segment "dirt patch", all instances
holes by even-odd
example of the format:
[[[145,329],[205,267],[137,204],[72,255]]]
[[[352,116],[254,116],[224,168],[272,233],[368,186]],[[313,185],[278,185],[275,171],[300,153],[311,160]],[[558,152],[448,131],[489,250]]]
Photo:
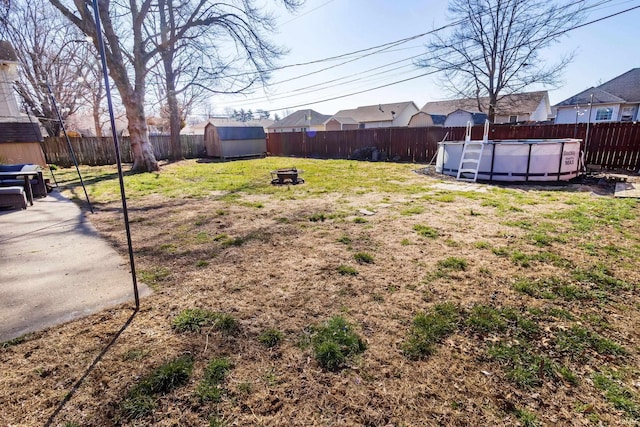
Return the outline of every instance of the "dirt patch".
[[[594,372],[608,375],[632,392],[629,399],[637,404],[640,335],[637,258],[640,237],[636,213],[626,219],[600,223],[582,234],[569,216],[577,204],[589,202],[591,189],[576,187],[494,191],[477,183],[480,194],[417,173],[409,179],[433,189],[413,195],[370,193],[345,197],[338,194],[300,200],[273,200],[266,196],[250,196],[231,202],[212,197],[194,200],[151,196],[129,202],[138,275],[156,290],[119,336],[132,311],[130,304],[30,336],[22,343],[4,346],[0,354],[2,365],[0,419],[7,425],[43,425],[54,414],[53,426],[69,422],[85,426],[124,425],[208,425],[287,425],[516,425],[530,414],[536,422],[548,425],[620,424],[633,421],[633,416],[611,403],[594,383]],[[512,379],[508,362],[489,354],[492,343],[504,342],[516,347],[518,339],[501,332],[480,333],[470,325],[471,312],[476,305],[515,310],[541,328],[530,342],[532,351],[569,368],[580,380],[575,383],[555,374],[536,373],[536,386],[522,386]],[[155,411],[135,422],[123,418],[121,403],[133,386],[158,365],[186,353],[194,357],[195,368],[187,385],[155,398]],[[350,320],[368,348],[337,373],[321,369],[306,342],[314,326],[337,314]],[[403,349],[415,315],[451,301],[462,313],[455,331],[438,343],[434,353],[416,361],[406,357]],[[566,278],[566,285],[584,286],[571,274],[597,266],[605,252],[611,274],[632,287],[572,300],[552,284],[538,284],[527,293],[513,287],[519,279]],[[201,308],[231,315],[240,322],[239,334],[227,336],[210,327],[194,333],[175,333],[170,322],[184,309]],[[578,324],[625,347],[625,355],[599,353],[586,346],[576,357],[559,351],[558,335]],[[202,402],[195,394],[208,360],[225,356],[234,362],[218,402]],[[98,214],[88,216],[102,234],[125,256],[126,244],[118,203],[98,205]],[[269,327],[283,332],[282,344],[270,349],[261,344],[258,336]],[[441,261],[453,258],[466,261],[465,269],[446,269]],[[435,230],[432,238],[417,234],[416,224]],[[371,254],[372,263],[357,263],[354,253]],[[351,266],[358,274],[339,274],[339,266]],[[539,236],[527,226],[546,222]],[[554,291],[553,299],[539,296]],[[103,357],[88,369],[106,347]],[[59,406],[72,389],[71,399]],[[376,214],[361,215],[360,208]]]

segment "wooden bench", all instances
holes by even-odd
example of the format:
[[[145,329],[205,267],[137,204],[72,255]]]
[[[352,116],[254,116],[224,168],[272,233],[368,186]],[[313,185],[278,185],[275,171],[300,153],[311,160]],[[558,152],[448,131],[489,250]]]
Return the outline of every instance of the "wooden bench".
[[[0,207],[7,207],[25,209],[27,208],[27,199],[25,193],[24,188],[20,186],[12,186],[8,187],[0,187]]]

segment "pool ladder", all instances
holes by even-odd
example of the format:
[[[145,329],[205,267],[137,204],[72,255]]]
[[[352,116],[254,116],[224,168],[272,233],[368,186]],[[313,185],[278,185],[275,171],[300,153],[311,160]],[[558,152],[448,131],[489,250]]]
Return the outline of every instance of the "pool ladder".
[[[467,122],[465,141],[463,147],[463,148],[457,175],[457,180],[471,182],[476,182],[480,164],[482,158],[484,147],[488,140],[489,122],[487,119],[485,122],[483,139],[479,141],[472,141],[471,137],[472,121]]]

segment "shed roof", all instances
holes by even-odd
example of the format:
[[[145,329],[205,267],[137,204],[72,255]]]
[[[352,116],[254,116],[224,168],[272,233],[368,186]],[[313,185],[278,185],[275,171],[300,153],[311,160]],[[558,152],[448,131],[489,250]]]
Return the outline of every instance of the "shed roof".
[[[548,91],[536,91],[502,96],[498,101],[495,111],[496,115],[508,115],[531,114],[536,110],[544,98],[548,96]],[[442,101],[428,102],[420,110],[429,113],[445,115],[459,109],[471,112],[480,112],[479,109],[485,112],[489,110],[489,97],[482,97],[479,99],[480,109],[476,98],[468,98]]]
[[[322,114],[312,109],[305,109],[303,110],[299,110],[273,123],[272,125],[268,126],[268,129],[288,128],[292,128],[322,125],[325,121],[332,116]]]
[[[180,133],[184,135],[203,135],[205,127],[209,124],[212,124],[216,126],[233,127],[251,127],[260,126],[264,128],[269,126],[275,121],[268,119],[254,120],[243,122],[227,117],[214,117],[200,123],[185,126]]]
[[[346,118],[350,118],[358,123],[387,121],[393,121],[395,116],[399,115],[404,110],[412,105],[413,105],[417,111],[417,107],[413,101],[406,102],[402,102],[364,106],[359,107],[355,109],[341,110],[334,114],[334,117]]]
[[[245,126],[231,126],[227,127],[223,126],[216,126],[210,123],[205,128],[205,133],[207,128],[212,127],[216,129],[219,138],[226,141],[233,140],[244,140],[265,139],[265,135],[264,128],[260,126],[251,126],[253,127]]]

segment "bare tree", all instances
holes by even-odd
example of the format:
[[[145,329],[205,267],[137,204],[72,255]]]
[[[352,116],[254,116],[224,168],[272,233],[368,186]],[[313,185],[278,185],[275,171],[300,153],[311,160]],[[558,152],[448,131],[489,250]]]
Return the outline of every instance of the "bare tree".
[[[7,13],[1,16],[1,36],[9,41],[17,51],[20,64],[19,71],[19,79],[16,83],[16,89],[26,108],[30,110],[40,119],[50,135],[59,135],[61,125],[50,96],[48,84],[56,100],[63,120],[77,111],[80,106],[79,100],[88,92],[80,80],[90,58],[90,54],[85,42],[76,29],[69,27],[63,18],[56,13],[49,3],[44,0],[13,0],[9,5]]]
[[[148,131],[145,114],[145,98],[146,80],[149,63],[158,52],[149,46],[144,37],[143,25],[152,3],[150,0],[144,0],[140,3],[135,0],[131,0],[126,4],[103,0],[98,3],[99,14],[104,34],[105,56],[110,76],[119,92],[126,114],[134,163],[132,167],[132,171],[157,171],[159,167],[149,140]],[[57,9],[87,36],[91,37],[98,49],[95,22],[91,0],[74,0],[74,8],[68,7],[59,0],[49,0]]]
[[[268,69],[284,54],[283,50],[268,41],[267,33],[276,30],[274,17],[262,10],[255,0],[233,0],[215,3],[205,0],[158,0],[157,8],[153,7],[145,27],[149,38],[160,53],[159,68],[164,79],[163,93],[168,108],[171,134],[171,159],[178,159],[182,156],[179,137],[179,132],[184,119],[179,112],[187,110],[206,93],[242,93],[252,90],[253,86],[268,79]],[[303,3],[299,0],[279,0],[287,9],[294,10]],[[182,106],[178,100],[182,96]]]
[[[106,59],[112,79],[119,92],[126,111],[134,161],[133,170],[158,170],[158,165],[149,142],[145,112],[145,98],[148,73],[156,64],[152,61],[158,61],[167,77],[166,95],[171,114],[172,132],[176,138],[173,142],[172,156],[179,156],[179,109],[173,97],[177,95],[179,82],[183,88],[191,84],[206,88],[210,87],[205,75],[220,76],[220,69],[203,67],[199,62],[191,63],[188,58],[207,58],[219,56],[218,50],[208,52],[205,48],[217,48],[224,40],[218,37],[224,33],[237,44],[228,53],[234,61],[268,65],[269,53],[275,51],[261,38],[259,30],[272,20],[270,15],[263,14],[253,0],[229,0],[225,2],[211,2],[207,0],[185,0],[177,4],[170,0],[131,0],[122,3],[109,0],[100,0],[99,5],[99,14],[105,36]],[[73,0],[74,7],[67,7],[64,0],[50,0],[53,5],[85,34],[97,40],[91,0]],[[189,50],[182,62],[188,65],[181,69],[176,62],[185,46],[194,44],[202,35],[210,35],[215,42]],[[281,0],[288,8],[296,7],[302,0]],[[179,73],[191,69],[185,80],[179,80]],[[238,61],[236,52],[243,52],[242,61]],[[258,75],[264,77],[264,69],[260,67]]]
[[[557,41],[570,28],[582,20],[585,15],[580,12],[581,2],[573,2],[562,4],[553,1],[527,0],[450,0],[449,9],[452,20],[458,23],[452,33],[447,37],[436,36],[427,46],[427,54],[417,65],[443,72],[447,86],[455,96],[476,99],[480,111],[486,109],[480,101],[480,97],[488,97],[487,113],[490,121],[494,120],[497,103],[506,95],[517,93],[534,84],[557,86],[560,81],[562,71],[573,58],[572,54],[566,55],[553,64],[547,64],[539,58],[540,52]]]

